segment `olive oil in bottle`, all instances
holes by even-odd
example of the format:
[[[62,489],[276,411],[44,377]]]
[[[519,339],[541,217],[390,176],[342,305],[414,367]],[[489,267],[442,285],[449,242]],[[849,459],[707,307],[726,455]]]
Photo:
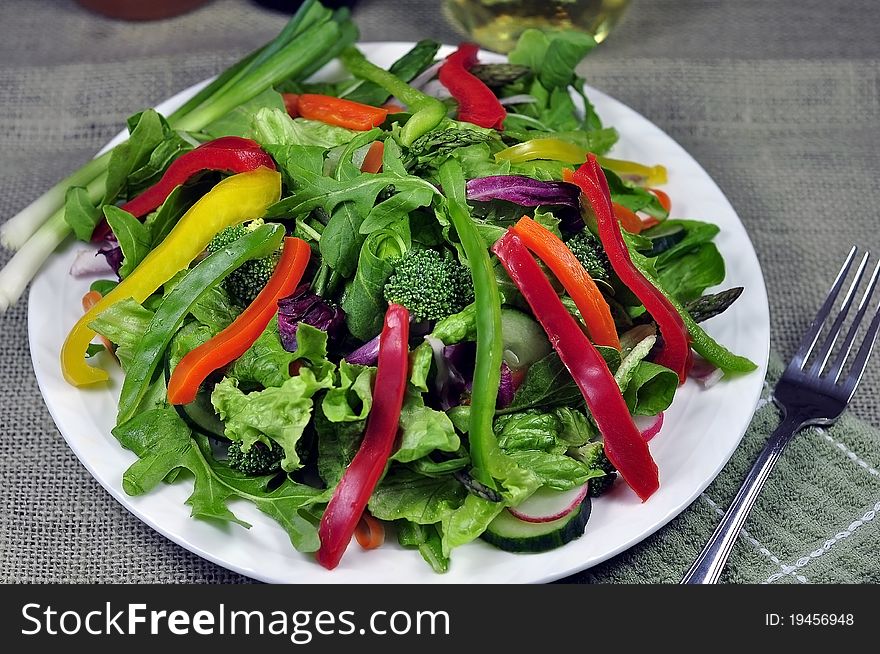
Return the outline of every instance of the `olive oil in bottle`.
[[[577,29],[591,34],[599,42],[605,39],[628,5],[629,0],[444,0],[444,10],[449,20],[476,42],[489,49],[504,53],[512,49],[521,33],[528,28],[549,29]]]

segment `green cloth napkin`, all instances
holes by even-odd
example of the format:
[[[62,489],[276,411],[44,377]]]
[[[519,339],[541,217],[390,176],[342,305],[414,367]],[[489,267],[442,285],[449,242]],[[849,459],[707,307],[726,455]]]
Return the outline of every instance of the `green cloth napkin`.
[[[846,413],[831,429],[809,428],[797,435],[780,458],[738,538],[722,578],[723,583],[880,583],[880,431]],[[759,407],[742,443],[722,472],[688,509],[653,536],[609,561],[564,581],[586,583],[677,583],[710,536],[767,439],[779,422],[779,412],[770,400],[770,391],[784,368],[778,357],[773,356]],[[859,393],[872,393],[873,389],[861,387]]]

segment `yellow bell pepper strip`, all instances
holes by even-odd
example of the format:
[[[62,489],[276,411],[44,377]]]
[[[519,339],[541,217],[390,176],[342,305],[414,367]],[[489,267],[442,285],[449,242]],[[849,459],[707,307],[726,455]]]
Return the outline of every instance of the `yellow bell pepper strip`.
[[[263,167],[253,171],[231,176],[220,182],[186,213],[159,246],[149,253],[133,272],[97,303],[73,326],[61,350],[61,367],[65,379],[75,387],[102,382],[108,379],[106,370],[88,365],[85,360],[86,349],[96,333],[88,326],[101,312],[121,300],[129,298],[141,303],[178,272],[185,269],[205,248],[212,237],[225,227],[263,216],[268,207],[280,199],[281,174]]]
[[[121,424],[132,418],[149,390],[163,353],[195,303],[234,270],[238,268],[246,261],[267,256],[276,251],[284,235],[284,227],[276,223],[268,223],[248,232],[225,247],[207,257],[186,273],[180,281],[163,299],[146,329],[139,339],[134,353],[131,358],[120,394],[117,422]]]
[[[596,344],[620,349],[620,343],[610,309],[601,292],[587,271],[561,239],[531,218],[524,217],[512,228],[527,248],[534,252],[550,269],[574,301],[584,320],[591,338]]]
[[[509,161],[514,164],[538,159],[555,160],[571,163],[581,163],[586,160],[587,150],[572,143],[555,138],[537,138],[514,145],[502,150],[495,155],[495,161]]]
[[[653,186],[666,184],[668,180],[667,169],[661,165],[648,166],[631,161],[626,160],[614,159],[597,155],[596,158],[598,162],[602,167],[612,171],[621,176],[647,186]]]
[[[561,139],[549,137],[529,140],[509,147],[495,154],[495,160],[519,163],[538,159],[562,161],[569,163],[583,163],[589,153],[586,149]],[[644,185],[656,186],[667,183],[667,169],[661,165],[649,166],[632,161],[596,156],[601,166],[629,179],[634,179]]]

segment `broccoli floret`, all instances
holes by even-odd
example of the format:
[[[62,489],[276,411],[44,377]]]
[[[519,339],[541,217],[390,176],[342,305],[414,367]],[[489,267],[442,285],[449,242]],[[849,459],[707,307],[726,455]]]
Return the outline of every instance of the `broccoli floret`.
[[[585,464],[592,470],[600,470],[605,473],[604,476],[589,479],[589,497],[598,497],[610,490],[618,475],[616,468],[608,459],[604,451],[604,445],[600,442],[592,442],[569,451],[572,456]]]
[[[275,253],[266,257],[247,261],[238,268],[230,273],[223,281],[223,285],[232,300],[237,304],[244,307],[248,306],[265,286],[273,273],[279,259],[279,254]],[[262,218],[246,224],[233,225],[222,230],[209,242],[207,249],[210,254],[222,249],[257,227],[263,224]]]
[[[442,255],[438,251],[427,249],[418,249],[410,251],[395,263],[393,272],[384,289],[385,299],[390,303],[401,304],[411,312],[416,321],[439,320],[459,312],[474,300],[474,291],[470,272],[455,259],[449,251]]]
[[[280,471],[280,463],[284,455],[284,449],[273,440],[270,447],[259,441],[251,446],[246,452],[242,450],[240,442],[232,442],[227,448],[227,463],[233,469],[247,475],[265,475]]]
[[[566,244],[578,260],[584,267],[593,279],[601,280],[606,282],[610,281],[610,264],[607,256],[599,240],[587,229],[583,229],[568,240]]]

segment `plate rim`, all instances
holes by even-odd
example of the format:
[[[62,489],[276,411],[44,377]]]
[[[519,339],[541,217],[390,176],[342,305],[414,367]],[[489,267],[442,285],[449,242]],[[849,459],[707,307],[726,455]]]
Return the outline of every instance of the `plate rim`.
[[[725,193],[697,159],[664,130],[636,110],[597,88],[586,85],[587,94],[601,94],[605,100],[633,114],[650,127],[658,131],[695,166],[735,217],[749,250],[746,254],[750,256],[761,283],[750,288],[750,293],[758,294],[754,301],[759,309],[763,337],[760,360],[756,361],[757,369],[750,374],[760,378],[760,383],[756,383],[753,401],[747,404],[749,411],[742,413],[745,424],[735,430],[740,434],[728,451],[724,452],[715,468],[688,498],[671,507],[648,528],[586,564],[575,564],[534,577],[527,583],[547,583],[582,571],[604,562],[640,543],[658,531],[691,505],[718,476],[741,444],[761,397],[769,361],[771,336],[769,303],[763,269],[751,238],[743,222]],[[173,531],[134,504],[131,497],[97,471],[78,441],[61,428],[56,409],[49,400],[45,389],[46,381],[37,364],[35,345],[36,306],[33,283],[28,296],[28,339],[31,362],[42,398],[56,426],[66,443],[89,473],[120,505],[139,520],[172,542],[217,565],[256,580],[272,583],[280,580],[255,568],[249,568],[227,560],[195,543],[185,535]],[[156,105],[160,111],[179,105],[214,78],[209,77],[174,94]],[[379,47],[402,48],[410,47],[415,43],[404,41],[371,41],[359,43],[366,50]],[[124,129],[98,151],[97,156],[121,141],[125,133]],[[347,582],[335,575],[327,575],[326,583]],[[485,60],[504,60],[500,55],[484,52]],[[440,54],[452,51],[454,46],[444,45]],[[436,575],[437,581],[442,583],[442,575]],[[44,274],[42,268],[38,277]]]

